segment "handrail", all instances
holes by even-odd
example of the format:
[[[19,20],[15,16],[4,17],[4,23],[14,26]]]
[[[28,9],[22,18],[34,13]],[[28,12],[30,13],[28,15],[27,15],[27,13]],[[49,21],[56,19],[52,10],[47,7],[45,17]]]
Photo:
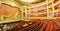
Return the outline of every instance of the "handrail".
[[[58,2],[53,5],[56,6],[60,3],[60,2],[59,0]],[[47,9],[45,8],[39,8],[41,9],[37,9],[40,10]],[[48,8],[51,8],[53,6],[48,6]],[[36,8],[35,6],[34,8]]]

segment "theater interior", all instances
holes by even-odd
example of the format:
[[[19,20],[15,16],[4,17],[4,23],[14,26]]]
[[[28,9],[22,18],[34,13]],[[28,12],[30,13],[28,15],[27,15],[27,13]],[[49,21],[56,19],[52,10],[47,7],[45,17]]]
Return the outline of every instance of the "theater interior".
[[[60,0],[0,0],[0,31],[60,31]]]

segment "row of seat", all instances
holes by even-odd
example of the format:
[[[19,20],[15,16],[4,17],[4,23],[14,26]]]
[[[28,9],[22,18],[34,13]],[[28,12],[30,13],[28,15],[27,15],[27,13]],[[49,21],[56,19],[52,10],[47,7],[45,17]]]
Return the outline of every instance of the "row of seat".
[[[45,24],[41,27],[43,28],[38,31],[43,31],[43,30],[46,31],[60,31],[60,27],[59,23],[60,25],[59,21],[60,23],[60,18],[58,19],[46,19],[42,20]],[[46,26],[45,29],[46,30],[44,30],[44,26]]]
[[[21,25],[24,23],[25,24],[24,22],[20,22],[16,28],[9,30],[6,31],[33,31],[39,28],[40,26],[40,22],[36,21],[38,22],[35,22],[31,24],[27,25],[29,26],[22,27]],[[18,28],[18,26],[19,26],[19,27]]]
[[[49,19],[37,20],[33,23],[28,25],[29,26],[22,27],[21,25],[25,22],[20,22],[16,28],[9,30],[7,31],[59,31],[60,29],[60,18],[55,18],[57,19]],[[27,22],[27,24],[28,24],[28,23]],[[19,27],[18,28],[18,26],[19,26]]]

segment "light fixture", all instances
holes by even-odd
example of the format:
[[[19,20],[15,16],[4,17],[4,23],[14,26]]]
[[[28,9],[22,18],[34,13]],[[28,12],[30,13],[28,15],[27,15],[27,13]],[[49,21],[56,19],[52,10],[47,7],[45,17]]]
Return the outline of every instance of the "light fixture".
[[[37,0],[21,0],[19,1],[26,2],[35,2]]]

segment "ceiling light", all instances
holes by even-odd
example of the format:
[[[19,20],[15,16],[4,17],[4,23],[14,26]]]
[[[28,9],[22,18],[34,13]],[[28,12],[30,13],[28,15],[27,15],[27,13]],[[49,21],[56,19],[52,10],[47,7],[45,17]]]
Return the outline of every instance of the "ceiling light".
[[[19,1],[26,2],[33,2],[37,0],[21,0]]]

